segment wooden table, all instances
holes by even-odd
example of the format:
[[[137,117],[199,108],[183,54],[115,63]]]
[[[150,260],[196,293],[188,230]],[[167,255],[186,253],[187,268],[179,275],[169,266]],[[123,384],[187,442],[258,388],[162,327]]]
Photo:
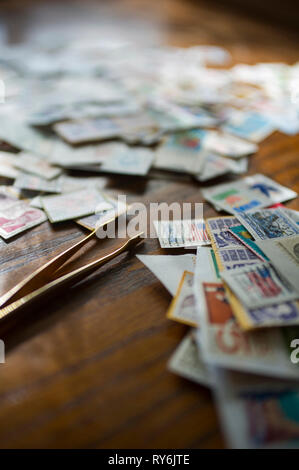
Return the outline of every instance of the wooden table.
[[[132,255],[123,255],[76,288],[52,299],[46,306],[33,312],[9,330],[1,329],[0,334],[6,345],[6,363],[0,366],[0,447],[47,448],[212,448],[224,446],[210,391],[167,372],[166,362],[188,329],[166,319],[165,313],[171,298],[159,281]],[[155,40],[174,45],[214,44],[227,47],[232,54],[234,62],[285,61],[292,63],[298,59],[299,38],[292,32],[259,22],[201,2],[177,1],[150,2],[129,0],[111,4],[89,5],[85,1],[72,6],[72,19],[113,26],[130,35],[135,34],[137,41]],[[2,293],[44,262],[82,237],[85,232],[73,222],[53,227],[45,223],[7,243],[0,240],[0,287]],[[129,201],[158,202],[201,202],[200,186],[187,178],[130,178],[120,177],[103,177],[103,186],[112,194],[128,194]],[[299,136],[290,137],[276,132],[262,143],[258,152],[250,161],[249,174],[260,172],[299,192]],[[21,40],[36,27],[60,25],[67,19],[69,2],[62,4],[52,2],[44,9],[43,4],[32,2],[15,5],[9,1],[3,6],[11,40]],[[111,240],[91,243],[81,259],[73,261],[71,268],[97,256],[120,242]],[[139,253],[161,254],[157,240],[146,240]],[[211,216],[215,213],[206,203],[204,216]],[[288,204],[290,208],[299,209],[298,199]]]

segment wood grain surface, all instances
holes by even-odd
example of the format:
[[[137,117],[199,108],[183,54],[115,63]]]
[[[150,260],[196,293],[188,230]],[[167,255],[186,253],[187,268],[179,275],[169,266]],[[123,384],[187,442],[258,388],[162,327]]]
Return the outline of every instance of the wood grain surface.
[[[0,448],[215,448],[224,446],[214,405],[209,390],[179,378],[167,371],[166,362],[188,329],[165,318],[165,313],[171,299],[169,294],[151,272],[140,263],[132,252],[114,260],[80,285],[66,291],[11,325],[0,325],[0,336],[6,344],[6,363],[0,365]],[[234,62],[283,61],[292,63],[298,59],[299,38],[295,33],[242,15],[207,2],[170,0],[157,2],[126,0],[119,2],[96,3],[44,2],[2,2],[2,18],[11,41],[22,41],[36,28],[51,28],[80,21],[120,30],[139,41],[178,45],[213,44],[227,47],[232,54]],[[6,291],[27,274],[82,237],[87,232],[72,222],[55,225],[45,223],[8,242],[0,240],[0,295]],[[129,201],[156,202],[200,202],[200,185],[190,179],[161,174],[146,178],[103,177],[103,186],[111,195],[126,194]],[[249,174],[260,172],[299,192],[299,136],[287,136],[276,132],[264,141],[250,162]],[[96,240],[83,250],[83,254],[70,263],[69,269],[95,258],[120,242],[113,240]],[[161,254],[157,240],[148,240],[138,249],[139,253]],[[216,215],[211,207],[205,203],[205,216]],[[289,208],[299,209],[298,199],[287,204]]]

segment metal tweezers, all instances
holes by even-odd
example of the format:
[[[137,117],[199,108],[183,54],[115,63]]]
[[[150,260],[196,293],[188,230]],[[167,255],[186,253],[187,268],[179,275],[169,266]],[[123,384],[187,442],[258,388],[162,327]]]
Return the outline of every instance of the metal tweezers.
[[[84,238],[61,253],[32,273],[3,295],[0,298],[0,320],[5,317],[28,306],[52,293],[60,288],[69,286],[80,281],[92,273],[100,267],[114,258],[142,241],[143,231],[125,241],[122,245],[113,251],[85,265],[59,277],[55,278],[56,271],[82,247],[96,235],[96,229]]]

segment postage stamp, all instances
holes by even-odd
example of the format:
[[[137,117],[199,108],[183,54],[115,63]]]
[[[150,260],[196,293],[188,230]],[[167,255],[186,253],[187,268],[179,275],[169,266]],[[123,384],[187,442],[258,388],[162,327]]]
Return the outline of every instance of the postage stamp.
[[[299,226],[288,217],[281,209],[277,208],[278,209],[268,209],[258,210],[247,213],[237,214],[238,217],[242,225],[244,225],[254,238],[263,240],[269,238],[288,237],[299,233]]]
[[[222,282],[205,282],[202,284],[204,295],[204,302],[205,308],[201,310],[199,318],[200,326],[198,333],[199,343],[203,358],[208,363],[226,368],[273,376],[294,377],[299,378],[299,369],[290,363],[287,350],[281,330],[275,329],[259,330],[247,332],[242,329],[236,319]]]
[[[235,226],[240,226],[239,222],[237,218],[229,217],[219,217],[217,218],[213,218],[207,219],[206,224],[211,241],[212,246],[214,250],[218,265],[220,270],[229,269],[245,266],[245,265],[260,262],[260,258],[231,233],[229,229]]]
[[[226,284],[224,284],[229,301],[234,314],[242,328],[242,329],[246,331],[260,328],[269,327],[295,325],[299,324],[299,313],[298,302],[284,302],[259,308],[248,308],[243,305],[237,297]]]
[[[275,239],[258,240],[257,243],[260,249],[264,251],[272,263],[276,268],[289,282],[293,286],[295,290],[299,292],[299,278],[298,274],[299,264],[299,235],[295,235],[293,236]]]
[[[167,318],[195,327],[199,327],[198,319],[195,307],[195,300],[193,286],[194,275],[192,272],[184,271],[183,275],[181,280],[176,294],[171,303],[166,315]]]
[[[221,275],[224,280],[241,301],[247,308],[257,308],[297,299],[299,295],[285,279],[281,277],[273,267],[269,264],[263,263],[253,265],[222,272]]]
[[[232,226],[229,230],[236,238],[250,250],[263,261],[268,261],[267,257],[257,245],[254,241],[250,233],[241,225],[233,227]]]

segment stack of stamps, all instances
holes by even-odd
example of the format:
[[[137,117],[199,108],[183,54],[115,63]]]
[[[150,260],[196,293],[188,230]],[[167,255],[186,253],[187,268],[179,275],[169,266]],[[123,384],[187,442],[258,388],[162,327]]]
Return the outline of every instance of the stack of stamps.
[[[299,212],[288,210],[281,204],[273,207],[241,211],[234,210],[234,215],[207,218],[202,224],[211,246],[197,239],[196,264],[181,260],[182,255],[164,258],[177,258],[176,275],[169,290],[167,275],[163,274],[163,264],[159,259],[164,257],[153,255],[139,257],[157,276],[173,296],[166,314],[168,319],[184,324],[191,328],[169,360],[168,367],[171,372],[201,385],[212,389],[229,446],[250,448],[261,447],[299,447],[299,426],[297,419],[299,388],[299,286],[298,278],[299,258]],[[182,248],[183,242],[176,237],[173,223],[156,222],[161,248]],[[281,403],[292,404],[293,408],[287,413],[282,409],[276,417]],[[264,435],[260,434],[260,425],[269,431]],[[273,410],[263,408],[271,403],[275,406]],[[274,434],[273,423],[274,418],[276,422]],[[173,259],[171,271],[175,268]]]

